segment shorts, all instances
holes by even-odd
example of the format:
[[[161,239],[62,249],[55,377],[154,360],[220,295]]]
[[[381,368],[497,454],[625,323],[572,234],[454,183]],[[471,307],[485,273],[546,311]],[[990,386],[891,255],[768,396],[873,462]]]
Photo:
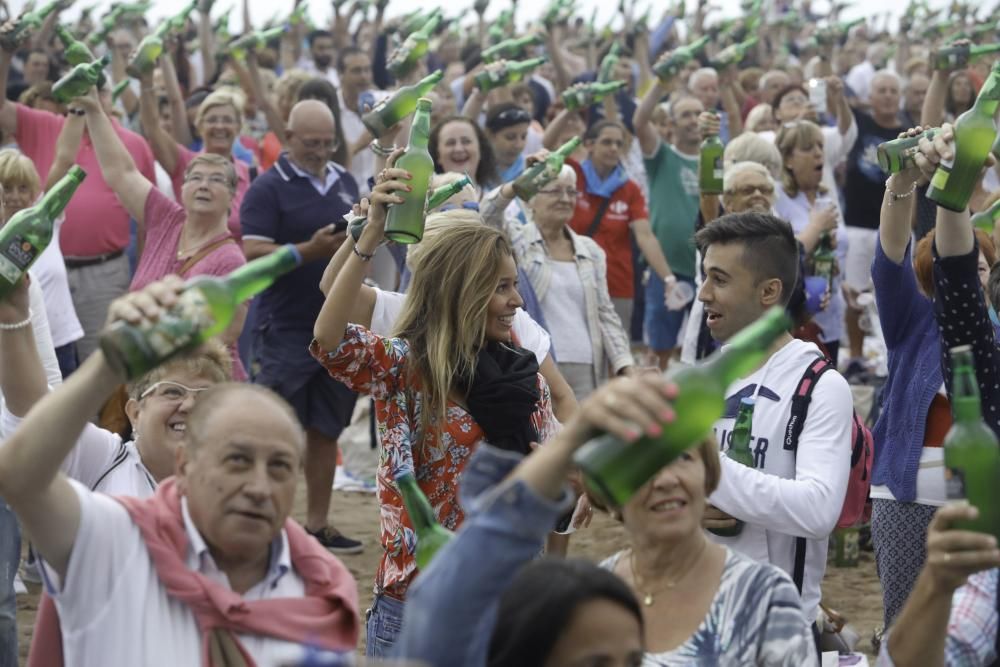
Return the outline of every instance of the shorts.
[[[872,288],[871,268],[873,263],[878,236],[878,230],[858,227],[846,227],[848,243],[846,262],[844,269],[844,282],[850,287],[858,291],[864,291]]]
[[[280,384],[270,384],[265,377],[257,377],[256,383],[268,386],[284,398],[294,410],[303,428],[314,429],[327,437],[335,440],[350,423],[357,398],[357,395],[340,382],[331,377],[325,369],[319,368],[308,380],[289,395],[285,395]]]
[[[675,349],[679,345],[681,328],[691,307],[690,303],[681,310],[669,310],[664,303],[665,294],[664,289],[664,282],[654,273],[652,273],[645,287],[644,342],[651,349],[656,352],[664,352]],[[695,288],[694,278],[675,274],[678,281],[688,283]]]

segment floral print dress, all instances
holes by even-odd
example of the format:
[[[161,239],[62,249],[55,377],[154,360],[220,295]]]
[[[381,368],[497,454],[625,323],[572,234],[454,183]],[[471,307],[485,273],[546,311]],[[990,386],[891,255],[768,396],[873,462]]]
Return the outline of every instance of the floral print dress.
[[[309,351],[328,371],[331,376],[356,392],[370,395],[374,400],[380,452],[376,481],[380,508],[380,537],[384,552],[376,573],[375,592],[404,601],[407,589],[417,571],[415,559],[416,537],[394,479],[402,472],[410,471],[433,508],[438,521],[449,530],[457,530],[464,517],[458,498],[458,478],[472,453],[485,439],[484,432],[466,410],[450,401],[447,407],[445,424],[438,430],[432,418],[427,436],[421,430],[421,404],[419,389],[409,376],[408,361],[409,346],[405,339],[379,336],[359,325],[349,324],[337,349],[333,351],[324,350],[314,339]],[[537,377],[540,399],[531,418],[541,443],[555,433],[558,423],[553,413],[550,392],[540,373]]]

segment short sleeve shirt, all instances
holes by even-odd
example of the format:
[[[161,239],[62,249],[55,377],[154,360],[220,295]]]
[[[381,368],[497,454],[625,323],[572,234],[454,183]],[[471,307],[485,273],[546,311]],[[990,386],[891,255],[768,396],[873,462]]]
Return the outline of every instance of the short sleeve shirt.
[[[848,156],[845,189],[845,224],[850,227],[878,229],[882,202],[884,196],[885,182],[888,176],[880,167],[877,158],[877,148],[880,143],[894,139],[905,129],[901,126],[889,128],[881,127],[867,114],[855,110],[855,118],[858,128],[858,137]]]
[[[606,252],[607,260],[608,292],[612,298],[632,298],[634,294],[634,274],[632,257],[631,225],[634,221],[650,219],[645,200],[638,185],[629,179],[611,195],[610,201],[592,238]],[[566,162],[576,171],[578,194],[576,208],[569,226],[578,234],[587,236],[604,198],[586,191],[586,181],[580,163],[568,158]]]
[[[644,159],[650,187],[650,205],[652,229],[673,272],[680,275],[691,277],[695,276],[695,249],[693,239],[698,212],[699,195],[698,166],[697,156],[688,156],[677,151],[673,146],[661,142],[653,155]]]

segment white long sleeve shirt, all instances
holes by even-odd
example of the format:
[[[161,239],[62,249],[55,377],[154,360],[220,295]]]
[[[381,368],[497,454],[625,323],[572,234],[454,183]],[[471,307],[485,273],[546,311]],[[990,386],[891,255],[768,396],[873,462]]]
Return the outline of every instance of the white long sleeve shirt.
[[[826,567],[828,537],[836,525],[846,492],[850,466],[853,402],[847,381],[836,371],[826,372],[815,387],[796,453],[785,448],[784,436],[791,412],[791,399],[808,365],[821,355],[814,344],[794,339],[776,352],[760,370],[728,387],[726,415],[715,424],[715,435],[723,450],[728,449],[740,397],[757,397],[751,432],[751,447],[755,455],[755,468],[743,466],[723,456],[721,484],[709,499],[713,505],[745,523],[741,534],[729,539],[709,534],[712,539],[761,562],[768,562],[793,575],[795,537],[807,538],[802,600],[805,619],[814,620],[820,597],[820,586]]]

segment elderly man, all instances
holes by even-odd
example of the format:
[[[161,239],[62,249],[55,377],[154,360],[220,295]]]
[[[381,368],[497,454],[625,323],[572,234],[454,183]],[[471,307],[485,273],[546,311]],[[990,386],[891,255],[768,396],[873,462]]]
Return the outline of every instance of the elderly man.
[[[187,418],[184,442],[177,449],[175,477],[162,481],[152,499],[114,498],[95,493],[59,473],[59,458],[38,455],[39,443],[77,438],[65,425],[83,423],[124,378],[114,371],[99,350],[64,385],[41,400],[0,450],[0,494],[10,503],[43,560],[44,585],[58,608],[64,639],[39,648],[46,654],[31,656],[38,665],[222,665],[234,660],[271,665],[297,657],[306,642],[331,650],[352,651],[357,639],[357,594],[354,580],[341,563],[316,544],[289,516],[303,459],[304,435],[289,407],[265,388],[227,383],[206,391]],[[176,303],[184,284],[173,276],[112,303],[108,323],[155,321]]]
[[[780,91],[790,85],[791,80],[788,74],[782,70],[771,70],[762,75],[759,81],[757,97],[760,103],[773,105],[775,97]]]
[[[739,111],[740,107],[735,91],[737,85],[730,67],[723,71],[721,76],[714,68],[706,67],[695,70],[687,79],[687,88],[690,94],[700,100],[705,110],[719,114],[721,121],[719,136],[724,144],[742,132],[742,117]]]
[[[357,396],[329,375],[308,353],[313,327],[325,300],[318,286],[326,265],[346,237],[334,226],[358,199],[358,188],[353,177],[342,166],[330,161],[330,154],[344,138],[337,136],[334,118],[327,105],[311,99],[297,103],[291,111],[286,132],[288,152],[252,184],[245,197],[240,212],[246,257],[252,259],[266,255],[288,243],[295,243],[303,258],[304,267],[283,277],[261,295],[257,315],[256,355],[260,367],[254,381],[273,389],[292,405],[307,433],[306,466],[307,507],[306,530],[334,553],[360,553],[362,544],[339,533],[327,521],[336,466],[338,437],[349,423]]]
[[[84,337],[76,343],[80,359],[86,358],[97,346],[96,334],[104,322],[110,302],[129,288],[129,266],[125,251],[130,241],[130,215],[98,168],[94,142],[85,134],[74,160],[89,174],[65,210],[66,220],[60,231],[60,242],[67,267],[74,307],[84,331]],[[13,137],[22,152],[32,159],[40,175],[47,176],[56,157],[56,142],[67,118],[0,99],[0,132],[6,137]],[[154,162],[150,148],[142,137],[125,129],[116,121],[112,121],[113,131],[124,145],[143,177],[155,181]],[[12,56],[11,52],[4,50],[0,52],[0,90],[5,90]],[[112,108],[110,90],[107,86],[100,93],[101,104],[107,112]],[[143,239],[145,232],[139,220],[139,238]],[[5,34],[11,27],[8,22],[0,31]]]

